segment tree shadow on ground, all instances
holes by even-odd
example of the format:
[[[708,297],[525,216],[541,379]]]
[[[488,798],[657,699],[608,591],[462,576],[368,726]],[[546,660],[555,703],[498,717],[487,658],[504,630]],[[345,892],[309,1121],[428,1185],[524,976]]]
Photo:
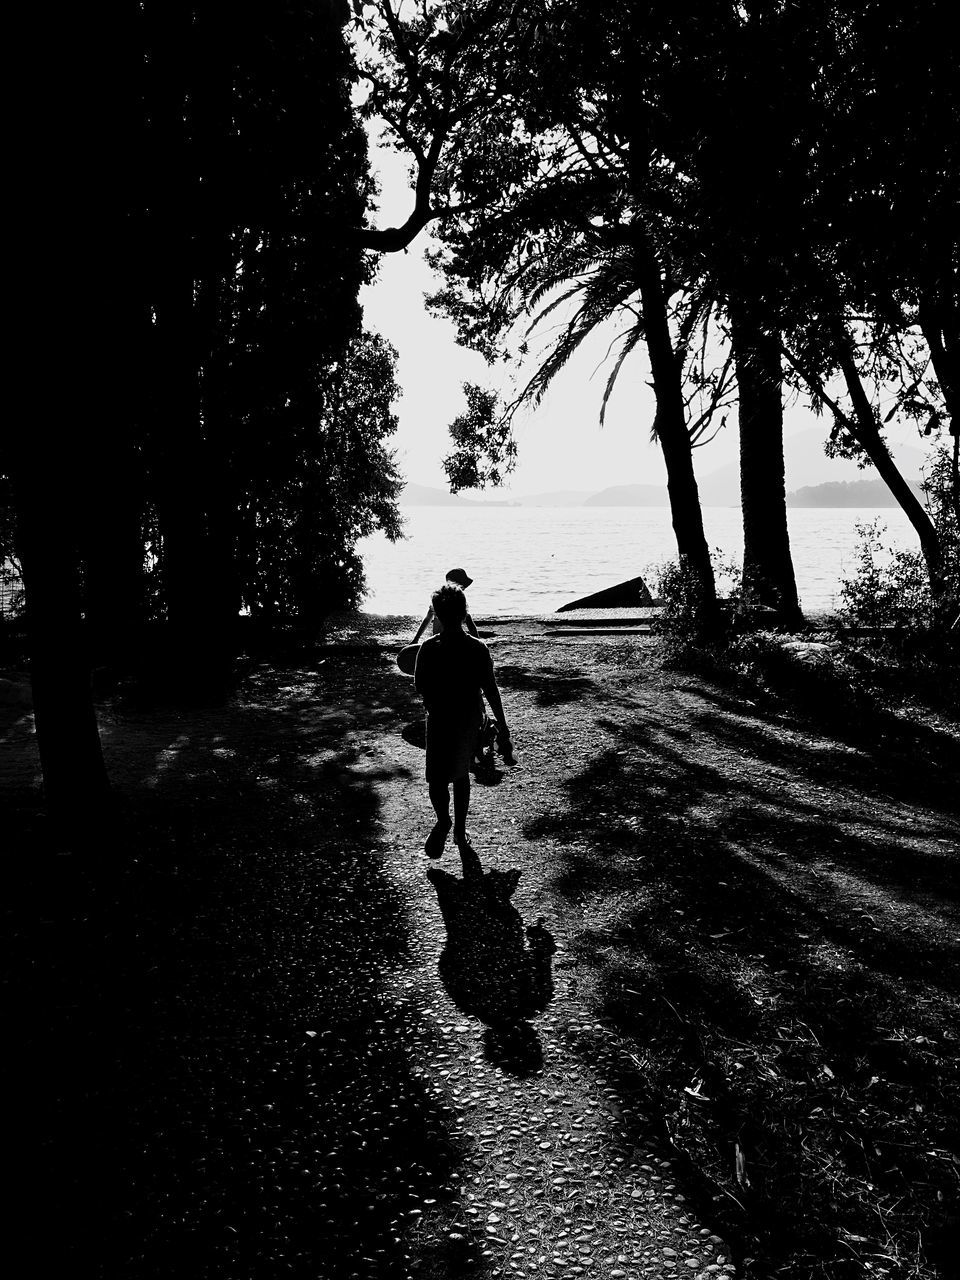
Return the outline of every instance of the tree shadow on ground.
[[[484,871],[478,853],[468,846],[461,846],[462,878],[435,866],[426,872],[436,892],[446,931],[446,943],[439,961],[439,972],[445,988],[458,1009],[485,1022],[484,1049],[490,1063],[518,1076],[530,1076],[543,1066],[542,1046],[529,1020],[545,1010],[553,995],[552,958],[557,945],[541,919],[528,928],[511,900],[522,874],[518,869]]]
[[[596,695],[596,683],[591,678],[571,674],[567,671],[544,666],[534,670],[507,664],[497,665],[496,672],[497,681],[504,688],[524,693],[531,693],[538,706],[550,707],[576,701],[589,691]]]
[[[722,683],[699,682],[695,685],[698,698],[713,705],[719,713],[741,714],[750,732],[757,724],[805,729],[823,735],[827,767],[847,749],[859,751],[879,783],[892,794],[905,785],[910,802],[921,801],[928,787],[937,803],[945,803],[951,812],[960,812],[960,794],[943,785],[957,759],[960,742],[956,727],[942,727],[902,714],[854,678],[846,679],[842,670],[810,670],[799,662],[774,662],[764,667],[760,688],[748,679],[727,677]],[[748,692],[756,694],[756,700],[745,696]]]
[[[578,936],[576,950],[596,972],[602,1012],[633,1048],[638,1084],[656,1099],[694,1185],[711,1200],[711,1211],[757,1261],[753,1274],[800,1277],[862,1277],[866,1258],[925,1257],[928,1276],[943,1258],[960,1149],[957,1109],[960,976],[957,912],[957,740],[890,718],[881,741],[818,732],[788,715],[766,716],[715,684],[681,682],[686,713],[680,725],[667,705],[627,700],[619,718],[602,719],[612,744],[567,783],[567,804],[527,822],[528,838],[550,837],[561,848],[562,866],[552,886],[577,902],[589,901],[596,922]]]
[[[461,1153],[439,1090],[417,1069],[435,1034],[396,993],[391,980],[411,962],[404,902],[382,869],[384,843],[375,784],[403,771],[378,769],[364,754],[352,727],[380,723],[392,731],[413,706],[404,682],[385,680],[381,656],[328,662],[313,671],[262,672],[230,707],[202,712],[123,710],[103,715],[106,752],[123,805],[114,833],[113,859],[95,876],[75,858],[36,857],[17,886],[15,968],[32,1097],[44,1103],[36,1118],[37,1171],[63,1255],[101,1275],[130,1277],[345,1276],[366,1278],[474,1274],[475,1243],[465,1222],[452,1239],[430,1240],[421,1222],[457,1200]]]

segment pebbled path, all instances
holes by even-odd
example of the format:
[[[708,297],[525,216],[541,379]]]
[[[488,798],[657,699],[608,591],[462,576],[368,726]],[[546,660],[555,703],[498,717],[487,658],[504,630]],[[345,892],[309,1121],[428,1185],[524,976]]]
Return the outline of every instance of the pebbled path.
[[[447,929],[421,847],[432,818],[421,778],[422,753],[401,738],[358,730],[371,772],[403,770],[378,784],[387,844],[386,869],[410,903],[415,962],[393,985],[398,999],[413,1001],[434,1026],[438,1039],[421,1066],[435,1098],[449,1110],[463,1150],[460,1203],[423,1215],[420,1239],[427,1250],[473,1226],[483,1228],[479,1253],[490,1275],[637,1277],[735,1275],[724,1241],[699,1223],[674,1184],[668,1161],[657,1158],[643,1136],[645,1117],[635,1114],[639,1103],[609,1083],[634,1063],[612,1032],[593,1020],[583,978],[566,944],[583,919],[583,912],[552,895],[541,871],[553,861],[549,841],[529,842],[522,833],[523,814],[547,806],[567,775],[582,766],[593,742],[566,739],[563,767],[557,772],[557,715],[541,714],[532,725],[520,710],[529,697],[504,689],[507,717],[526,726],[516,743],[521,762],[494,786],[474,786],[470,831],[479,858],[464,865],[450,841],[439,867],[458,887],[475,886],[466,914],[452,912]],[[521,872],[508,909],[528,925],[541,920],[557,948],[552,967],[552,993],[542,1012],[498,1031],[498,1016],[511,1011],[510,979],[519,968],[515,939],[504,942],[505,990],[484,993],[490,1006],[471,1017],[469,977],[497,968],[496,948],[482,943],[497,933],[505,873]],[[508,641],[496,650],[499,665],[516,658]],[[446,947],[455,954],[457,973],[440,964]],[[532,966],[539,964],[535,937],[525,948]]]

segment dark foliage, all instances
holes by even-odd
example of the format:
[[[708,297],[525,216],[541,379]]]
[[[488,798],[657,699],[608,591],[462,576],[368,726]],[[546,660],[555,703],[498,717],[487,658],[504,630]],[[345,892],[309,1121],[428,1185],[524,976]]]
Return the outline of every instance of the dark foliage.
[[[171,397],[145,409],[148,493],[158,521],[164,604],[169,615],[209,597],[229,616],[243,603],[289,616],[304,608],[311,616],[354,599],[358,586],[356,566],[342,573],[357,537],[369,526],[392,521],[390,467],[379,442],[394,426],[389,407],[393,385],[390,350],[361,335],[357,290],[370,273],[356,236],[370,193],[364,139],[350,106],[351,59],[331,5],[214,12],[178,32],[166,6],[158,5],[144,33],[153,74],[143,82],[144,181],[142,306],[150,317],[144,337],[145,361]],[[199,571],[204,579],[180,601],[178,581]],[[189,564],[182,561],[179,537],[190,537]],[[293,489],[303,495],[297,512],[291,499]],[[316,592],[306,582],[313,571],[319,580]]]
[[[89,688],[90,664],[150,674],[168,693],[194,702],[222,698],[230,688],[237,616],[243,606],[274,620],[316,624],[332,609],[357,602],[364,586],[355,543],[376,527],[398,537],[397,476],[384,442],[393,429],[393,352],[362,332],[358,290],[373,274],[359,235],[372,189],[363,134],[351,100],[356,67],[343,31],[348,9],[337,3],[237,6],[153,0],[80,33],[61,83],[62,101],[40,114],[50,125],[49,208],[63,208],[63,190],[74,190],[69,235],[60,227],[38,253],[25,324],[36,318],[45,341],[36,345],[26,374],[37,388],[53,381],[40,429],[19,431],[0,462],[0,475],[14,482],[0,522],[0,560],[6,561],[8,513],[16,510],[15,542],[26,591],[38,728],[48,799],[67,815],[105,785]],[[147,646],[146,622],[163,626],[164,644]]]

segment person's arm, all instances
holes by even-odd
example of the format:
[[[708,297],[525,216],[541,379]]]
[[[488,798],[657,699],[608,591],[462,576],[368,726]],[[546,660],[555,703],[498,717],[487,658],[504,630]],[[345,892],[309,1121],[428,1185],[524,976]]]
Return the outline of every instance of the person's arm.
[[[509,737],[509,731],[507,727],[504,710],[500,693],[494,674],[492,659],[488,650],[486,664],[481,687],[484,695],[490,707],[499,728],[505,736]]]
[[[494,674],[492,659],[487,649],[485,671],[481,687],[484,695],[493,713],[497,726],[497,744],[505,764],[512,766],[516,764],[516,761],[499,689]]]
[[[469,612],[465,616],[464,624],[466,629],[473,637],[478,638],[478,632],[476,627]]]
[[[432,620],[434,615],[432,604],[428,609],[427,613],[424,618],[410,643],[415,644],[419,641],[420,637]]]
[[[425,644],[420,647],[416,661],[414,674],[415,686],[424,703],[425,707],[429,710],[434,695],[434,682],[432,678],[430,644]]]

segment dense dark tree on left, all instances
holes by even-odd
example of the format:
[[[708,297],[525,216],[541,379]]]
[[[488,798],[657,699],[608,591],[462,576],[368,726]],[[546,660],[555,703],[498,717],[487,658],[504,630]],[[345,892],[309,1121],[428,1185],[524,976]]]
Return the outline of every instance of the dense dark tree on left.
[[[97,804],[107,785],[90,691],[91,662],[130,661],[148,619],[163,629],[163,644],[153,648],[154,677],[177,697],[220,697],[228,687],[239,611],[312,620],[359,597],[363,578],[353,550],[356,539],[377,526],[397,536],[399,480],[384,442],[392,428],[393,352],[362,333],[358,291],[373,269],[358,234],[371,192],[364,137],[350,102],[354,65],[343,31],[348,7],[338,3],[237,6],[150,0],[141,6],[113,6],[70,37],[58,30],[64,72],[39,116],[47,144],[35,201],[43,211],[23,321],[31,349],[23,371],[31,392],[31,417],[0,456],[0,473],[11,481],[26,600],[38,734],[48,806],[66,817]]]

